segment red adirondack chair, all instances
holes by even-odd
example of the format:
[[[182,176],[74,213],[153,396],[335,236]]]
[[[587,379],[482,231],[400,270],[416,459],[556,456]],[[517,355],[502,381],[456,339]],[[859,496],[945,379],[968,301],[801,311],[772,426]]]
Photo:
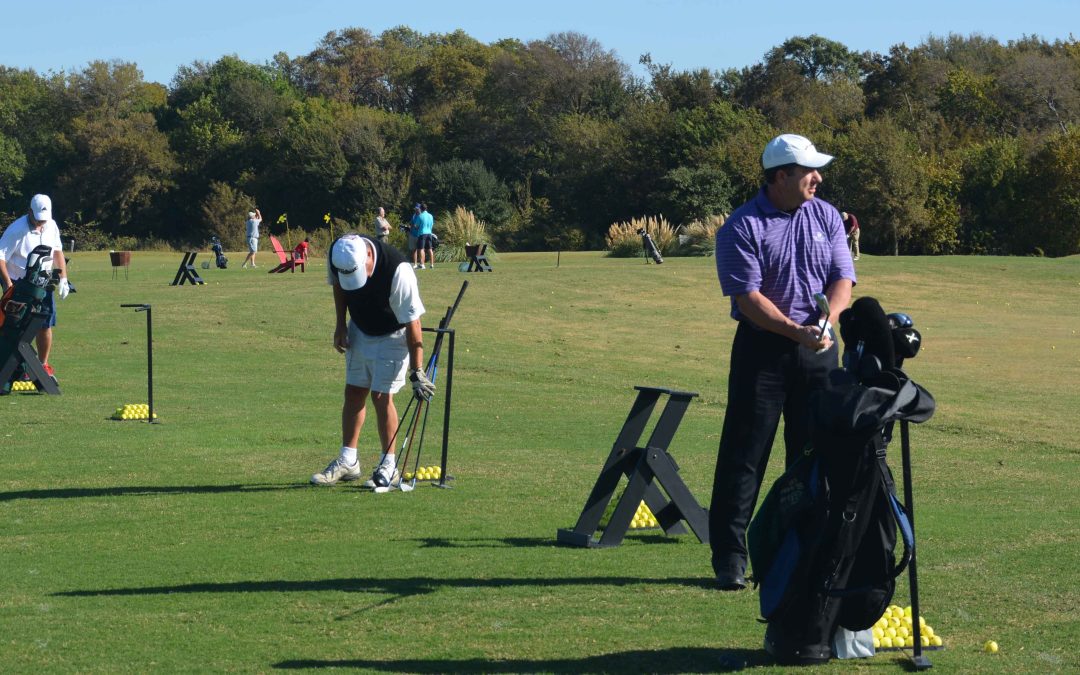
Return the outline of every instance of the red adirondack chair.
[[[287,271],[295,272],[296,267],[300,266],[301,272],[305,272],[306,259],[300,246],[291,251],[286,252],[281,243],[274,234],[269,236],[275,253],[278,257],[280,262],[278,266],[268,271],[268,273],[281,273]]]

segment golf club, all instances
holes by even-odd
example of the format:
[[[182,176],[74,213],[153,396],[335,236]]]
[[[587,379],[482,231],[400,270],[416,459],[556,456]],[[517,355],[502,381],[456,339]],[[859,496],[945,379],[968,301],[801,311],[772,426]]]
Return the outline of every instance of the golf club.
[[[827,333],[827,326],[829,325],[830,307],[828,299],[824,294],[819,292],[814,294],[814,300],[820,312],[820,318],[818,324],[821,338],[824,339]],[[823,353],[828,348],[821,348],[817,353]]]

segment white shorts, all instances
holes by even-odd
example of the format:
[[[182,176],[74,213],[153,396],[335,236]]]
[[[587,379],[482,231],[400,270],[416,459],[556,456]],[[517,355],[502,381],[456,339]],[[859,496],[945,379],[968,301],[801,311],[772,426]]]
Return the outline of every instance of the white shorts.
[[[348,333],[349,347],[346,353],[346,384],[369,389],[376,392],[395,394],[405,385],[409,357],[404,328],[384,336],[371,336],[364,333],[350,320],[348,324]]]
[[[248,245],[249,253],[256,253],[258,249],[258,237],[252,237],[248,239]]]

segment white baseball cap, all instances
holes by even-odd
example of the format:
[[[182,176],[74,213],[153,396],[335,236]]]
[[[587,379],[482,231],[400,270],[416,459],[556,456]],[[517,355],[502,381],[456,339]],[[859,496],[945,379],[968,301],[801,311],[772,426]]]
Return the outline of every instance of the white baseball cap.
[[[33,213],[35,219],[41,221],[52,219],[52,204],[49,196],[42,194],[35,194],[30,203],[30,208]]]
[[[250,211],[252,212],[248,212],[248,218],[254,218],[256,214],[255,213],[254,211]]]
[[[820,168],[825,166],[833,160],[833,156],[818,152],[812,142],[803,136],[792,134],[783,134],[773,139],[766,145],[762,157],[763,168],[767,170],[779,166],[794,164],[809,168]]]
[[[347,291],[356,290],[363,287],[368,279],[367,266],[367,244],[358,234],[341,236],[334,244],[331,253],[331,261],[339,283],[342,289]]]

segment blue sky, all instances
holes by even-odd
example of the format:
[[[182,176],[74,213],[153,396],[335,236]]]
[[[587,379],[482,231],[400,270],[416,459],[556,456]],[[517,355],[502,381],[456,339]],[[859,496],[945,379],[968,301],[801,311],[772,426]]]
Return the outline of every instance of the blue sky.
[[[1049,39],[1069,39],[1069,29],[1080,30],[1080,0],[908,0],[902,3],[862,1],[776,2],[709,0],[557,0],[517,1],[353,0],[168,1],[146,0],[50,1],[9,0],[0,9],[5,36],[0,42],[0,65],[34,69],[40,73],[79,70],[92,60],[123,60],[137,63],[147,80],[169,84],[178,66],[234,54],[250,62],[265,63],[281,50],[293,57],[308,53],[327,32],[353,26],[366,28],[375,33],[403,24],[423,33],[450,32],[459,28],[484,43],[504,38],[541,39],[554,32],[574,30],[594,38],[641,74],[637,57],[648,51],[656,63],[670,63],[677,69],[742,67],[759,61],[765,52],[792,36],[816,33],[845,44],[849,49],[884,52],[895,43],[917,44],[930,35],[979,33],[1005,41],[1033,34]]]

